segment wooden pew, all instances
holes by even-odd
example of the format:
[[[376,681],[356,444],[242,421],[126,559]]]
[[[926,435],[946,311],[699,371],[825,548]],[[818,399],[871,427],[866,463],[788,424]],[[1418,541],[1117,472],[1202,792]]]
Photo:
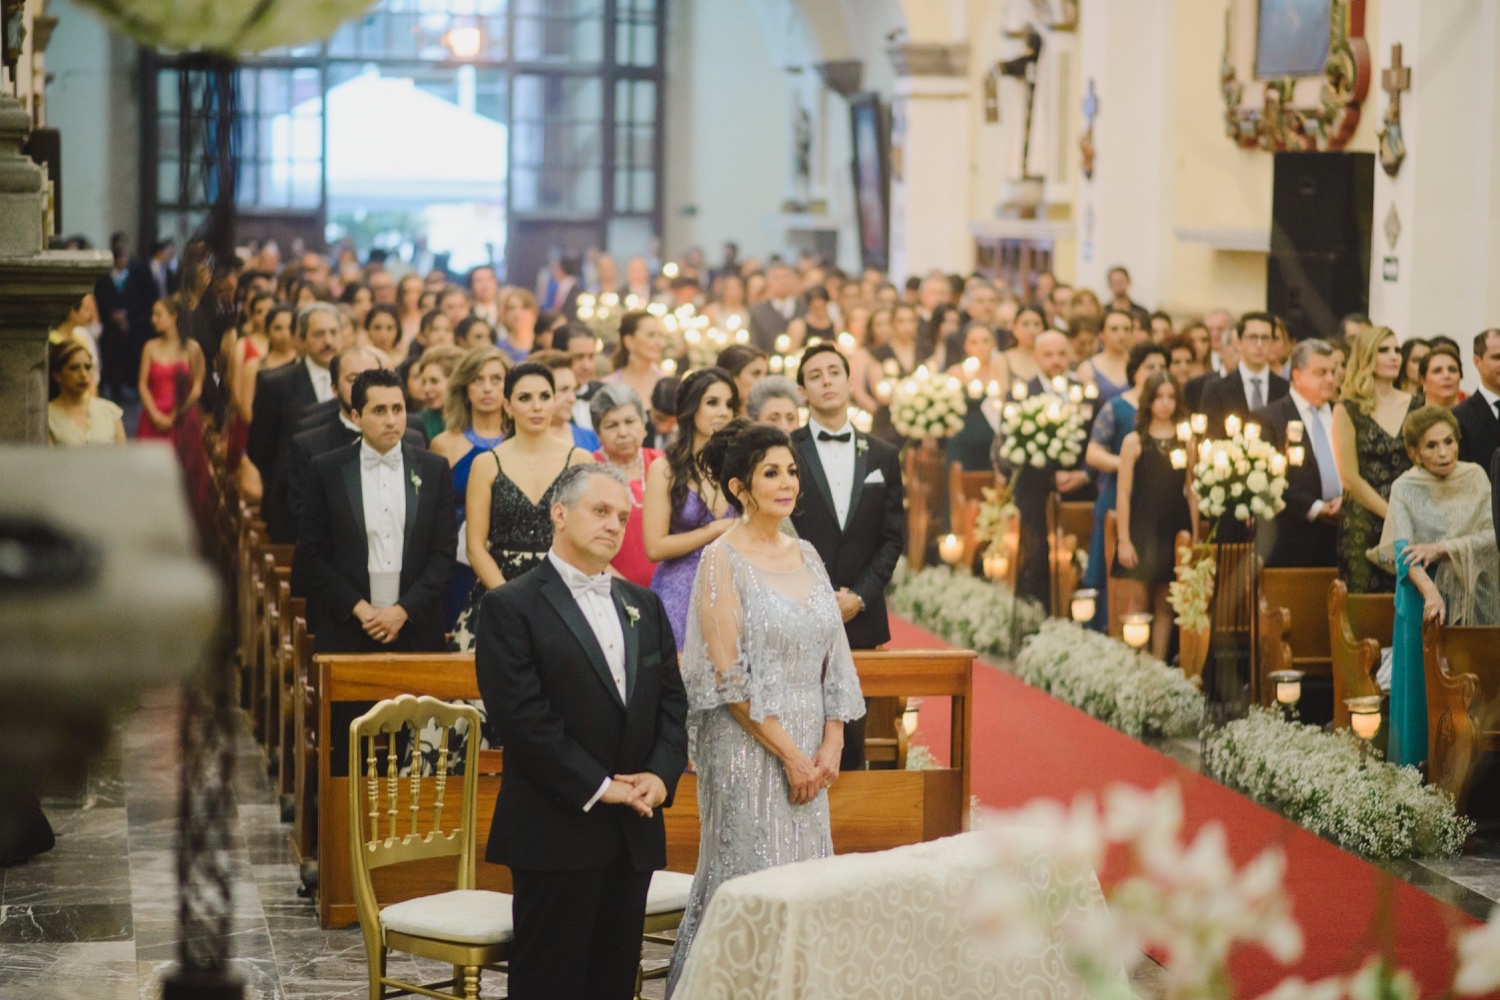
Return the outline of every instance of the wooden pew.
[[[1500,751],[1500,632],[1500,627],[1448,627],[1429,622],[1424,629],[1423,638],[1428,724],[1428,781],[1453,793],[1459,813],[1467,812],[1467,796],[1482,755]]]
[[[1308,677],[1330,677],[1332,672],[1330,622],[1323,610],[1328,606],[1329,587],[1337,580],[1337,570],[1331,567],[1304,568],[1266,567],[1260,574],[1261,641],[1260,675],[1258,686],[1260,704],[1269,707],[1275,703],[1275,686],[1267,679],[1272,671],[1284,669],[1300,669]]]
[[[1374,677],[1380,666],[1382,648],[1391,646],[1394,617],[1393,594],[1349,594],[1346,583],[1336,579],[1329,587],[1327,600],[1333,694],[1333,727],[1339,729],[1349,729],[1351,720],[1345,701],[1349,698],[1382,695]]]
[[[928,545],[937,526],[942,509],[942,495],[946,481],[944,453],[941,448],[930,450],[921,446],[913,446],[906,449],[903,464],[904,485],[906,492],[908,527],[907,563],[913,572],[920,571],[924,565]]]
[[[867,697],[931,696],[952,698],[950,759],[954,767],[925,771],[862,771],[843,774],[830,792],[834,845],[839,852],[874,851],[954,834],[964,829],[970,793],[973,653],[964,651],[922,651],[914,652],[857,652],[854,659]],[[323,928],[346,926],[355,921],[347,825],[347,777],[333,777],[327,736],[333,702],[378,700],[402,693],[426,694],[446,700],[478,698],[472,654],[378,655],[320,655],[313,658],[319,684],[317,759],[318,912]],[[679,784],[673,807],[665,811],[669,869],[691,873],[696,866],[699,835],[695,777],[688,773]],[[499,752],[481,751],[477,844],[486,845],[499,783]],[[427,892],[452,872],[428,874],[419,869],[396,876],[380,890],[392,901]],[[480,860],[477,887],[509,891],[508,872]]]
[[[295,709],[298,696],[298,655],[311,656],[311,638],[306,629],[307,608],[305,598],[289,598],[287,614],[282,619],[282,640],[278,665],[279,686],[277,691],[276,736],[278,743],[278,790],[283,822],[291,822],[294,818],[295,768],[296,754]],[[297,642],[299,634],[303,637],[304,647],[299,650]]]
[[[958,566],[971,569],[976,557],[983,546],[975,535],[980,508],[984,502],[983,489],[997,487],[998,478],[993,471],[965,471],[961,463],[955,462],[949,464],[948,492],[949,500],[949,530],[963,541],[963,557]],[[1014,552],[1009,556],[1014,562]]]

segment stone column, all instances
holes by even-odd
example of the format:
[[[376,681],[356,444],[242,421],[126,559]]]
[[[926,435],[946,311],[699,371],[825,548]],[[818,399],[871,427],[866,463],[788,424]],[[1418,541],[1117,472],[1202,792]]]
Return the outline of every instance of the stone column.
[[[892,108],[892,172],[890,190],[890,277],[898,283],[934,268],[966,274],[973,267],[973,243],[964,221],[971,215],[971,88],[967,73],[969,54],[968,43],[908,42],[887,49],[897,71]]]
[[[0,441],[46,444],[47,364],[48,333],[109,267],[108,253],[45,252],[50,207],[44,171],[19,152],[30,129],[29,114],[13,96],[0,93]]]
[[[1399,74],[1385,75],[1392,67],[1393,45],[1400,45],[1409,89],[1399,93],[1399,130],[1406,153],[1394,177],[1376,167],[1372,234],[1370,312],[1376,323],[1392,327],[1401,338],[1446,334],[1460,341],[1465,359],[1465,385],[1471,392],[1478,381],[1467,358],[1473,336],[1500,320],[1500,233],[1493,221],[1500,204],[1500,76],[1494,65],[1500,50],[1500,8],[1490,0],[1451,0],[1440,4],[1382,3],[1372,62],[1372,89],[1364,112],[1388,131],[1387,113],[1393,99],[1388,85],[1403,83]]]

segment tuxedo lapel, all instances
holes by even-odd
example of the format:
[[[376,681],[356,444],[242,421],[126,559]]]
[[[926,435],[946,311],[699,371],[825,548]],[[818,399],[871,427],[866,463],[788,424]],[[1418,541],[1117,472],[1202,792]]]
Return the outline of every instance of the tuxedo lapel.
[[[342,466],[343,479],[348,497],[357,526],[359,536],[362,540],[366,538],[368,530],[365,515],[362,491],[362,469],[358,447],[351,447],[349,456]]]
[[[844,527],[845,533],[854,526],[863,491],[864,482],[868,472],[868,442],[862,433],[855,429],[853,443],[856,455],[853,479],[847,517]]]
[[[416,484],[419,477],[415,450],[410,446],[402,444],[405,499],[405,521],[403,531],[403,568],[411,565],[410,554],[412,542],[418,521],[418,506],[422,490],[418,489]]]
[[[832,496],[831,490],[816,447],[810,428],[806,428],[806,437],[801,438],[798,446],[804,466],[811,472],[812,479],[829,512],[837,524],[837,511]]]
[[[595,672],[603,683],[617,705],[623,708],[624,704],[597,639],[577,603],[566,585],[547,559],[532,572],[546,572],[547,578],[541,589],[544,596],[557,612],[584,652]]]
[[[626,610],[627,605],[619,581],[613,581],[611,589],[616,612],[619,617],[625,644],[626,704],[633,697],[636,687],[639,652],[639,631],[637,625]]]

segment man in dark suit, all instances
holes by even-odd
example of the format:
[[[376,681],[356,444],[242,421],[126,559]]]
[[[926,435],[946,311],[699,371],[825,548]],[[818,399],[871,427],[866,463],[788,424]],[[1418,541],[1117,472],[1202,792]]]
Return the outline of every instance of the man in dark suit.
[[[1268,549],[1266,565],[1273,567],[1329,567],[1337,565],[1337,530],[1343,494],[1331,447],[1332,421],[1330,404],[1335,390],[1336,361],[1332,347],[1323,340],[1309,339],[1297,344],[1291,355],[1291,387],[1287,395],[1251,415],[1250,419],[1261,424],[1263,439],[1279,450],[1286,448],[1288,423],[1302,422],[1303,465],[1287,465],[1286,508],[1275,517],[1272,531],[1261,531],[1262,547]]]
[[[246,455],[260,473],[264,490],[261,508],[271,542],[288,545],[296,540],[298,527],[289,508],[288,475],[291,444],[303,412],[318,402],[333,400],[336,395],[328,365],[339,350],[340,330],[338,312],[328,303],[315,303],[301,308],[297,317],[295,340],[302,356],[299,361],[256,374],[254,415],[247,438]]]
[[[1201,410],[1207,417],[1209,437],[1225,437],[1224,422],[1231,413],[1243,419],[1251,413],[1285,396],[1290,388],[1287,380],[1271,370],[1269,360],[1274,331],[1274,318],[1262,311],[1244,314],[1231,337],[1226,336],[1226,342],[1232,340],[1239,352],[1240,361],[1237,367],[1226,371],[1223,377],[1207,384],[1202,391]]]
[[[809,423],[791,434],[805,486],[792,522],[799,535],[814,546],[825,565],[836,594],[850,646],[854,649],[874,649],[890,640],[884,593],[906,544],[904,493],[899,453],[893,446],[853,429],[848,414],[851,396],[848,359],[830,342],[820,342],[807,349],[796,373],[809,410]],[[864,717],[847,725],[841,770],[864,768]]]
[[[1480,380],[1478,390],[1467,399],[1455,406],[1453,412],[1460,425],[1460,460],[1476,463],[1487,470],[1500,446],[1500,382],[1500,329],[1488,329],[1475,337],[1473,361]]]
[[[775,347],[777,338],[787,332],[791,321],[805,315],[805,304],[800,295],[799,283],[795,269],[782,262],[775,262],[767,268],[767,299],[751,308],[749,314],[749,328],[752,345],[769,354],[777,353]]]
[[[505,742],[504,772],[485,860],[510,866],[513,877],[514,943],[508,977],[509,995],[517,1000],[625,1000],[634,994],[647,894],[653,872],[667,863],[661,809],[670,806],[678,778],[687,765],[685,722],[687,706],[673,634],[659,598],[653,592],[608,574],[609,562],[619,550],[631,509],[631,495],[623,475],[611,466],[591,463],[566,470],[559,479],[552,504],[553,544],[547,558],[537,568],[485,595],[479,609],[475,671],[489,717]]]
[[[128,238],[122,231],[111,235],[110,246],[113,257],[113,269],[98,279],[94,288],[95,300],[101,323],[100,344],[103,394],[116,401],[134,397],[143,345],[153,335],[150,316],[156,297],[150,271],[142,262],[130,256]]]

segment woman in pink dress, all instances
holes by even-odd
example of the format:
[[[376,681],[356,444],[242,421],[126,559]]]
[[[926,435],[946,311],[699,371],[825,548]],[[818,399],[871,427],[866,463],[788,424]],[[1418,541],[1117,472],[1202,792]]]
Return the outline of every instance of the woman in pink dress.
[[[161,439],[175,441],[182,416],[196,405],[202,390],[205,368],[203,352],[195,340],[183,340],[178,329],[180,302],[176,296],[158,300],[153,306],[151,320],[157,335],[144,345],[138,383],[142,411],[136,435],[138,440]]]
[[[657,565],[646,555],[642,522],[644,485],[647,472],[653,463],[664,455],[660,450],[643,447],[646,431],[645,415],[640,399],[631,387],[621,384],[604,384],[597,390],[589,403],[590,415],[602,446],[594,455],[596,459],[618,466],[629,477],[633,503],[622,546],[610,567],[622,577],[639,585],[649,587]]]

